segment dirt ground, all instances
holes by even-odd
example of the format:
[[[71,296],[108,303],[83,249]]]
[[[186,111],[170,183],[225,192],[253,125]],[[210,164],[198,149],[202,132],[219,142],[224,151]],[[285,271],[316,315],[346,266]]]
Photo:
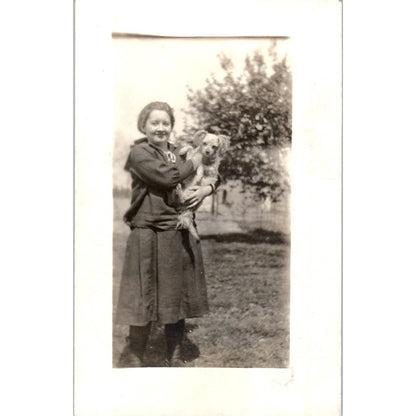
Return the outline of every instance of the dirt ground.
[[[290,283],[289,274],[290,242],[288,233],[272,231],[247,226],[244,222],[237,222],[228,215],[216,219],[203,213],[198,218],[208,291],[210,313],[204,317],[186,320],[186,333],[184,345],[184,353],[186,360],[185,367],[239,367],[262,368],[281,368],[289,366],[289,348],[290,344],[289,323],[289,305]],[[115,198],[113,246],[114,305],[116,304],[126,241],[129,230],[120,220],[121,214],[128,204],[128,200]],[[162,327],[154,323],[146,355],[147,366],[162,366],[166,347]],[[113,367],[129,366],[119,360],[126,343],[128,327],[113,325]],[[221,228],[221,233],[212,232]],[[218,220],[222,223],[219,228]]]

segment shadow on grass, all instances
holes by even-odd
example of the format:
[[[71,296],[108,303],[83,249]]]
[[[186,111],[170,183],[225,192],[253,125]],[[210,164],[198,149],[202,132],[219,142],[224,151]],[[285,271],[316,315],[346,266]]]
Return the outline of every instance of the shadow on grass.
[[[217,242],[232,243],[236,242],[252,244],[266,243],[271,244],[290,244],[290,235],[280,232],[269,231],[262,229],[256,229],[245,233],[238,233],[216,234],[203,235],[200,239],[207,240],[211,239]]]

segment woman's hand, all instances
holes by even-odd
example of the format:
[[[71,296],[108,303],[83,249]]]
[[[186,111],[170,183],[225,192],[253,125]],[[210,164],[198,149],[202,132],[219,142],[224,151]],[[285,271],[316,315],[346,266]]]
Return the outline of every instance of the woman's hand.
[[[212,188],[209,184],[205,186],[194,186],[187,189],[185,193],[185,203],[188,209],[189,208],[194,208],[200,204],[204,199],[206,197],[212,193]]]

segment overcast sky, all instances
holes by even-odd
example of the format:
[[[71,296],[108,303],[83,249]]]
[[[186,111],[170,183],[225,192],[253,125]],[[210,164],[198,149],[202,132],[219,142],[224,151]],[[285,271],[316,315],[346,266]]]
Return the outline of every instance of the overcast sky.
[[[270,39],[241,39],[229,38],[209,39],[127,38],[116,38],[112,41],[114,46],[115,106],[115,130],[131,138],[137,137],[136,121],[138,113],[142,107],[151,101],[166,101],[174,108],[177,121],[175,129],[179,134],[183,124],[183,114],[181,110],[187,107],[186,84],[195,89],[203,88],[206,79],[212,73],[222,76],[224,72],[221,68],[217,56],[219,52],[224,52],[233,59],[237,72],[241,72],[246,55],[257,49],[261,49],[266,52],[271,43]],[[277,46],[278,53],[282,57],[287,55],[287,41],[278,39]]]

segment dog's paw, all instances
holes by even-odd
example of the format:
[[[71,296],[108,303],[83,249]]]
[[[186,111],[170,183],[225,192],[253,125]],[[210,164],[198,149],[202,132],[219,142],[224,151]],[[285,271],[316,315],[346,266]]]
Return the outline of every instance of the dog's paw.
[[[189,145],[187,145],[183,146],[178,152],[180,156],[182,156],[186,155],[189,151],[193,149],[193,147]]]

